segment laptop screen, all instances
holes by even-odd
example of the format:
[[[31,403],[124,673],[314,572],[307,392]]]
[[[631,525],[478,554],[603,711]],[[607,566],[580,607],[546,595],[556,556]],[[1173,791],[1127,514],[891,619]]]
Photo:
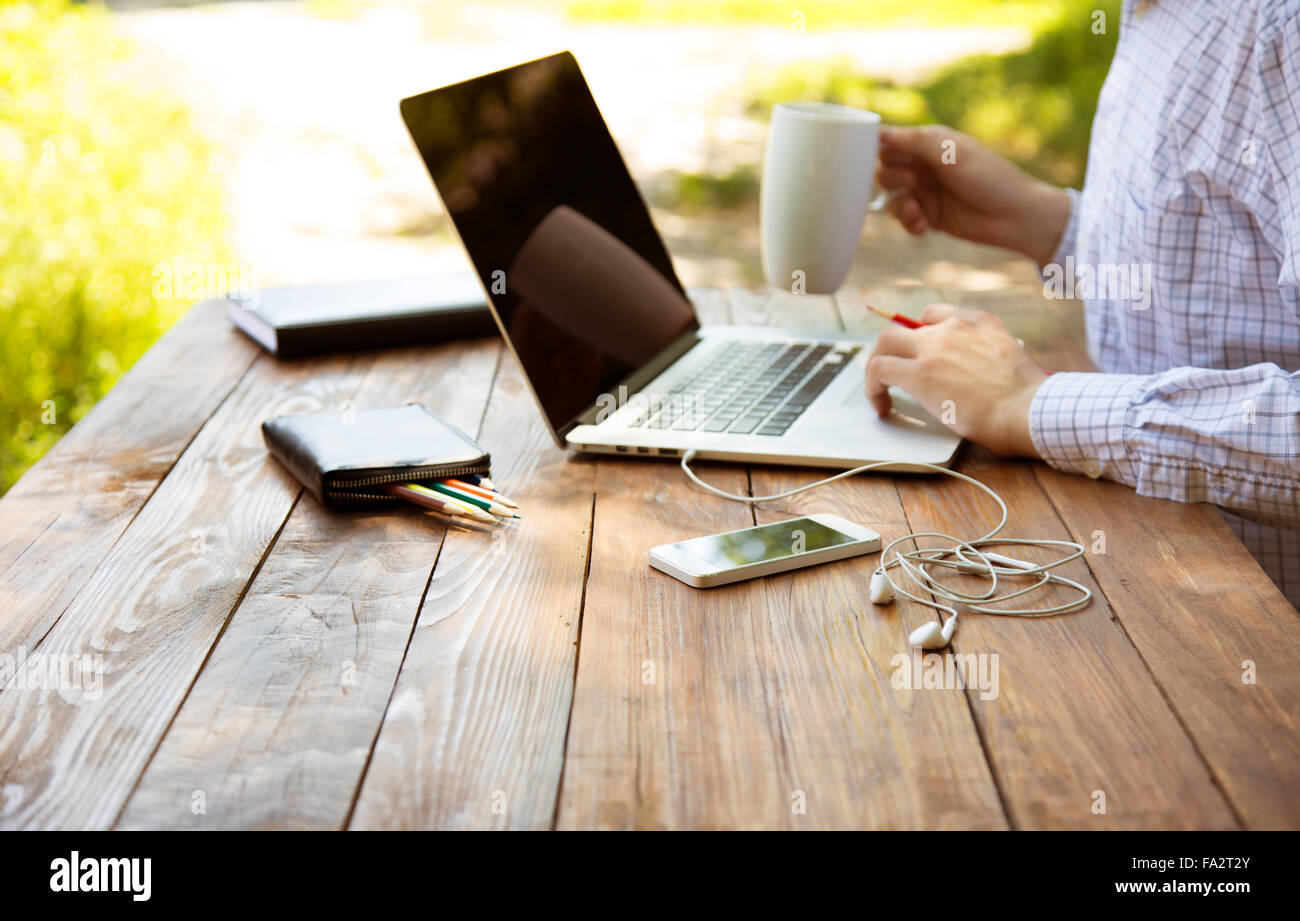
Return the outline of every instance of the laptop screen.
[[[614,395],[618,383],[698,324],[645,204],[599,112],[573,56],[566,52],[402,100],[402,115],[550,425],[561,434],[605,394]]]

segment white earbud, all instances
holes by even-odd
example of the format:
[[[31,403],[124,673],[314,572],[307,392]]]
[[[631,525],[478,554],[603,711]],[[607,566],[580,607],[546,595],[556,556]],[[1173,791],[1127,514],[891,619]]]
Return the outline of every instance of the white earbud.
[[[873,604],[886,604],[894,600],[895,595],[893,587],[883,571],[876,571],[872,576],[869,589],[869,598]]]
[[[939,620],[928,622],[915,630],[909,635],[909,643],[927,650],[940,649],[949,644],[957,626],[957,616],[953,615],[946,623],[941,625]]]
[[[965,540],[938,532],[914,532],[894,539],[883,547],[878,569],[872,573],[868,591],[871,602],[880,606],[894,601],[897,595],[953,615],[945,623],[930,621],[909,634],[909,643],[927,650],[946,647],[957,629],[958,611],[1016,617],[1049,617],[1081,609],[1090,603],[1093,591],[1085,585],[1055,573],[1056,569],[1083,557],[1086,548],[1076,541],[998,537],[1008,522],[1008,505],[997,492],[978,480],[951,469],[916,461],[906,464],[963,481],[979,489],[996,503],[1001,515],[996,525],[981,537]],[[706,483],[689,467],[698,450],[690,449],[681,456],[680,466],[687,477],[700,488],[716,496],[750,505],[779,500],[861,473],[897,465],[892,461],[873,462],[779,493],[764,496],[732,494]],[[1067,587],[1078,594],[1072,599],[1037,607],[1005,608],[1001,604],[1028,595],[1049,583]],[[1038,565],[987,549],[1001,545],[1043,547],[1070,551]],[[964,591],[942,580],[935,570],[958,572],[987,579],[988,587],[982,592]],[[949,546],[921,547],[917,538],[934,538],[950,542]],[[1014,584],[1019,578],[1034,580],[1022,588]],[[906,578],[902,583],[895,581],[895,575]],[[999,593],[999,586],[1009,585]],[[914,594],[909,587],[922,593]]]

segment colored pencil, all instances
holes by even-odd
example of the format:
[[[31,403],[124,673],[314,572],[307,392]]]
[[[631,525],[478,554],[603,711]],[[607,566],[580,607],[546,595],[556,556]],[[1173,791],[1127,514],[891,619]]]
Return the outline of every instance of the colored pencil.
[[[927,324],[922,322],[898,313],[890,313],[886,311],[869,304],[866,304],[868,310],[886,319],[910,329],[917,329]]]
[[[449,486],[469,493],[489,501],[494,501],[509,508],[518,509],[519,505],[507,497],[480,485],[471,484],[455,478],[450,478],[439,481]]]
[[[520,514],[496,502],[483,499],[440,482],[427,483],[428,488],[447,496],[469,504],[503,518],[522,518]]]
[[[459,476],[458,478],[477,486],[481,486],[484,488],[495,491],[496,488],[491,481],[486,475],[478,474],[468,474]]]
[[[441,495],[418,484],[394,484],[383,488],[388,492],[397,497],[421,506],[454,517],[463,517],[486,523],[499,524],[499,520],[474,506],[451,497]]]

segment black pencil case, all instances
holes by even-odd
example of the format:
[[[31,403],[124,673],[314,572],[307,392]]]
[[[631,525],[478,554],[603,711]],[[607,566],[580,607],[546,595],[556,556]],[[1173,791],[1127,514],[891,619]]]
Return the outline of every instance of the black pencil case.
[[[382,489],[383,485],[488,473],[491,457],[472,438],[419,403],[404,406],[346,412],[325,412],[273,417],[262,424],[263,438],[273,456],[328,508],[349,508],[400,502]]]

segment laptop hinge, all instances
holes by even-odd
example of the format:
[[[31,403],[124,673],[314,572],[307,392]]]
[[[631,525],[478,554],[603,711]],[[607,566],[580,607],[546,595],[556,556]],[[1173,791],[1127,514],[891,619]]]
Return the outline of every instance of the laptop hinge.
[[[596,424],[598,417],[603,418],[610,414],[611,409],[622,406],[630,397],[638,393],[702,340],[697,329],[692,329],[678,338],[614,387],[611,394],[603,395],[572,422],[559,431],[562,438],[570,431],[580,425]],[[615,402],[612,407],[608,398],[612,396]]]

